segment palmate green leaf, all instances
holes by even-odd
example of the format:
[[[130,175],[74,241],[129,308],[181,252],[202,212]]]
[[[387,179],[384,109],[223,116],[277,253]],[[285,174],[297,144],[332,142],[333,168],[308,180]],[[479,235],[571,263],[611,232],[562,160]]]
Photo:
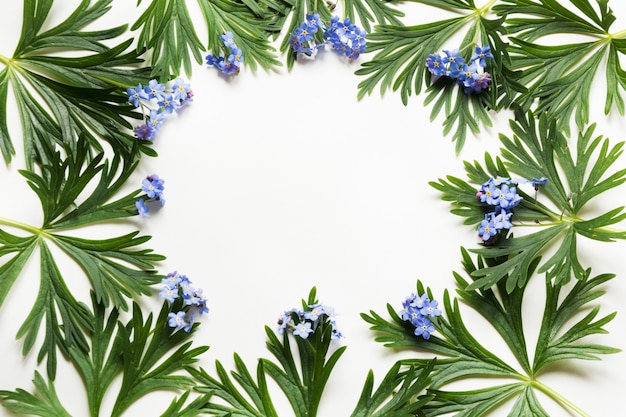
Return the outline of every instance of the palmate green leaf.
[[[232,378],[220,362],[216,361],[217,378],[213,377],[203,369],[197,370],[192,369],[188,370],[199,384],[196,388],[199,392],[204,393],[207,399],[201,408],[202,412],[217,416],[268,417],[277,417],[278,415],[272,403],[270,394],[267,386],[264,366],[262,361],[257,362],[256,381],[241,358],[235,352],[234,359],[237,369],[231,372]],[[211,401],[213,396],[222,399],[226,404]]]
[[[579,235],[595,240],[609,242],[626,238],[626,231],[614,230],[614,226],[626,219],[625,207],[618,207],[588,219],[581,218],[581,214],[591,203],[605,192],[622,185],[626,180],[626,169],[612,171],[623,150],[623,141],[612,146],[606,138],[594,135],[594,124],[578,134],[575,150],[571,148],[565,135],[558,130],[557,123],[544,114],[540,116],[537,124],[531,112],[526,115],[518,111],[517,121],[511,122],[513,137],[499,136],[502,143],[501,156],[494,159],[486,154],[484,167],[477,162],[464,164],[468,175],[474,185],[452,176],[429,183],[442,193],[442,199],[451,202],[452,213],[466,217],[465,224],[479,224],[488,209],[478,204],[475,194],[480,184],[492,177],[524,178],[528,179],[546,177],[549,181],[540,188],[541,193],[531,196],[518,189],[523,199],[520,205],[515,208],[512,220],[516,223],[537,230],[517,237],[514,226],[512,234],[499,236],[495,243],[471,251],[489,259],[505,258],[505,261],[472,272],[477,279],[471,284],[472,288],[489,288],[501,280],[506,279],[506,291],[525,285],[526,271],[534,259],[558,242],[557,250],[539,268],[540,273],[547,272],[549,278],[565,283],[573,277],[582,278],[586,271],[578,261],[577,250],[577,240]],[[542,199],[547,199],[552,206],[541,203]]]
[[[19,415],[33,415],[43,417],[73,417],[65,409],[62,405],[58,397],[52,381],[46,382],[42,376],[36,370],[33,382],[37,395],[34,395],[24,390],[19,388],[14,391],[0,391],[0,396],[1,404],[12,412]]]
[[[580,130],[588,123],[590,91],[596,86],[599,68],[606,64],[607,87],[604,112],[608,115],[614,104],[620,114],[624,115],[623,92],[626,88],[626,76],[620,63],[619,55],[624,53],[624,33],[612,34],[609,29],[616,19],[606,0],[597,1],[581,0],[558,1],[554,0],[505,0],[494,8],[500,15],[507,16],[506,25],[508,32],[514,35],[511,39],[511,68],[520,72],[520,80],[529,89],[515,100],[527,111],[538,98],[537,112],[546,112],[556,120],[560,129],[569,132],[570,121],[573,116]],[[587,36],[588,41],[547,46],[540,43],[544,37],[555,34],[574,34]]]
[[[87,395],[90,417],[97,417],[103,415],[102,403],[105,396],[111,392],[115,379],[122,377],[122,382],[110,416],[120,416],[129,406],[148,393],[155,391],[173,391],[189,389],[192,379],[188,376],[178,373],[196,362],[198,356],[208,350],[206,346],[191,348],[190,338],[198,324],[194,324],[190,332],[174,331],[168,324],[168,313],[182,309],[184,303],[180,298],[171,304],[165,302],[153,326],[152,313],[144,320],[138,304],[133,305],[133,318],[125,325],[119,318],[118,310],[114,308],[108,314],[105,306],[92,294],[93,313],[88,311],[91,327],[87,333],[89,349],[81,349],[76,346],[69,347],[68,357],[82,378]],[[21,388],[14,391],[0,391],[1,404],[19,415],[69,416],[55,392],[52,378],[46,384],[43,378],[36,372],[35,377],[35,393],[31,394]],[[181,417],[198,414],[189,414],[198,404],[195,400],[186,409],[186,413],[174,414]],[[182,401],[187,397],[189,393],[183,394]],[[170,407],[169,412],[180,409]]]
[[[47,357],[48,377],[55,379],[57,348],[65,357],[73,347],[84,351],[88,349],[85,332],[90,329],[88,309],[78,301],[81,297],[76,295],[63,276],[62,265],[57,258],[74,261],[84,272],[85,277],[90,283],[98,301],[108,305],[112,302],[116,308],[128,309],[127,299],[151,293],[150,287],[161,280],[153,266],[164,257],[142,247],[150,238],[133,231],[118,236],[96,239],[86,239],[72,235],[68,229],[78,226],[88,226],[94,223],[121,219],[138,213],[134,203],[142,196],[139,189],[116,200],[121,187],[136,167],[136,159],[121,161],[121,156],[115,156],[110,164],[101,154],[87,159],[88,145],[82,137],[75,144],[76,154],[65,148],[70,156],[63,158],[60,151],[53,152],[46,148],[46,154],[50,163],[41,167],[41,173],[25,170],[21,172],[40,199],[43,211],[43,226],[35,227],[8,219],[0,219],[0,225],[19,229],[29,235],[21,237],[0,229],[0,278],[0,307],[35,248],[39,248],[41,266],[39,291],[33,307],[17,334],[17,338],[24,337],[23,353],[27,354],[35,346],[42,323],[44,323],[45,334],[38,356],[38,362]],[[62,253],[50,249],[55,245]]]
[[[47,374],[53,380],[56,374],[57,348],[61,351],[63,355],[67,355],[70,347],[74,346],[85,351],[88,347],[84,331],[91,327],[89,310],[84,304],[76,300],[70,291],[60,272],[56,263],[45,241],[40,241],[39,246],[41,259],[40,282],[38,294],[31,310],[18,331],[17,338],[24,338],[23,351],[24,356],[33,348],[38,336],[39,330],[44,319],[45,336],[37,357],[39,363],[47,356]]]
[[[385,24],[402,25],[400,18],[405,16],[403,12],[389,5],[394,1],[382,0],[344,0],[344,8],[346,17],[350,18],[351,22],[355,22],[362,26],[365,31],[369,33],[372,31],[372,24]]]
[[[599,306],[589,305],[605,293],[597,288],[614,276],[605,274],[589,279],[590,272],[573,286],[565,287],[546,279],[547,296],[542,323],[533,360],[528,356],[527,341],[524,330],[525,324],[523,309],[526,286],[507,292],[503,280],[490,289],[471,289],[470,282],[474,281],[473,273],[484,267],[486,260],[479,256],[475,264],[468,252],[463,249],[463,265],[468,279],[455,272],[458,296],[471,308],[481,315],[500,335],[517,361],[517,365],[507,364],[478,340],[482,337],[472,335],[463,323],[462,314],[456,299],[452,303],[447,293],[444,294],[444,315],[431,319],[437,331],[427,340],[414,335],[415,325],[402,320],[391,305],[386,306],[392,320],[385,319],[373,311],[361,315],[377,334],[376,340],[392,347],[432,353],[435,361],[428,393],[434,397],[421,410],[421,416],[452,415],[456,417],[479,417],[498,410],[509,400],[515,401],[508,415],[512,417],[521,415],[548,416],[534,393],[540,390],[567,409],[576,407],[538,380],[538,375],[560,369],[547,366],[560,360],[583,359],[598,359],[598,355],[618,352],[618,349],[596,344],[584,343],[587,336],[606,333],[604,326],[613,319],[615,313],[598,318]],[[488,386],[466,391],[450,391],[445,389],[450,383],[460,380],[471,382],[478,378]],[[419,359],[403,359],[400,363],[417,368],[427,365],[430,360],[421,355]],[[417,295],[427,294],[429,299],[433,300],[432,292],[418,280]],[[532,275],[539,263],[537,258],[525,273]]]
[[[179,390],[188,388],[192,383],[192,379],[185,375],[180,375],[179,372],[197,361],[197,357],[208,350],[208,346],[192,348],[192,342],[188,340],[191,333],[200,323],[195,322],[190,332],[179,330],[173,333],[172,328],[168,324],[168,314],[173,311],[180,311],[183,306],[183,299],[178,297],[172,305],[165,301],[153,327],[151,313],[144,322],[140,306],[135,303],[133,307],[133,318],[124,326],[118,322],[119,350],[121,354],[123,363],[122,372],[122,384],[111,414],[112,417],[120,416],[127,408],[140,398],[151,392],[159,390]]]
[[[388,321],[373,311],[368,314],[362,313],[361,317],[372,326],[369,328],[377,333],[376,341],[384,343],[386,347],[399,348],[432,352],[438,358],[433,368],[431,389],[435,389],[457,379],[474,376],[505,377],[517,379],[521,378],[521,374],[483,346],[472,335],[465,325],[460,312],[458,303],[455,298],[452,302],[447,291],[444,295],[444,305],[447,318],[438,317],[435,326],[441,337],[432,334],[428,340],[414,336],[415,326],[408,322],[402,321],[392,306],[388,303],[387,310],[393,321]],[[430,359],[409,359],[400,362],[418,368],[429,365]],[[422,283],[418,281],[418,294],[424,294]]]
[[[503,37],[503,18],[486,19],[490,4],[478,9],[472,1],[418,1],[458,14],[452,18],[430,23],[412,26],[390,25],[379,25],[374,32],[368,35],[368,52],[375,53],[374,57],[363,65],[355,74],[367,77],[359,85],[358,99],[368,96],[379,86],[382,95],[388,90],[398,91],[405,106],[410,96],[421,92],[423,85],[429,86],[425,104],[432,104],[431,121],[443,111],[445,116],[443,134],[447,134],[456,127],[451,139],[456,142],[457,153],[463,147],[468,131],[478,134],[481,124],[491,126],[489,111],[507,107],[516,93],[525,89],[516,80],[516,76],[509,68],[507,45]],[[439,53],[442,48],[455,49],[446,44],[458,33],[465,33],[459,49],[463,57],[469,60],[475,46],[490,45],[494,55],[494,62],[489,62],[486,69],[491,75],[492,80],[489,89],[478,95],[465,94],[462,87],[449,77],[433,78],[427,70],[425,63],[428,55]]]
[[[454,417],[478,417],[483,416],[513,396],[518,395],[525,388],[522,382],[503,385],[473,390],[457,392],[450,392],[435,390],[428,391],[434,394],[434,399],[423,408],[423,417],[431,417],[453,413]]]
[[[182,69],[189,77],[192,72],[192,59],[200,65],[203,61],[202,53],[208,49],[218,56],[228,52],[219,37],[223,33],[229,31],[233,33],[236,44],[242,51],[246,63],[255,71],[259,65],[266,70],[281,65],[269,41],[269,32],[273,31],[270,20],[270,13],[257,5],[255,1],[239,2],[232,0],[197,0],[208,31],[208,42],[205,46],[197,34],[196,27],[198,23],[191,18],[186,0],[157,0],[149,2],[148,6],[133,25],[131,30],[139,30],[137,49],[138,53],[145,47],[151,54],[152,75],[164,80],[180,74]],[[138,5],[143,3],[139,0]]]
[[[188,369],[197,382],[195,389],[208,399],[201,407],[194,406],[184,416],[193,416],[193,410],[199,410],[204,414],[225,417],[278,417],[267,383],[267,375],[274,379],[291,405],[296,416],[303,417],[315,417],[327,382],[335,365],[345,350],[345,346],[330,350],[333,329],[329,318],[323,313],[314,332],[305,339],[285,331],[280,339],[274,331],[266,326],[267,341],[266,346],[273,356],[274,360],[264,358],[258,359],[255,376],[251,373],[239,355],[234,354],[235,370],[228,372],[220,362],[216,361],[217,376],[213,376],[203,369]],[[351,417],[413,417],[429,399],[428,395],[417,396],[423,393],[429,383],[434,361],[404,371],[400,363],[394,364],[374,391],[374,372],[369,372],[360,397]],[[317,304],[315,286],[306,300],[302,299],[303,311],[312,311],[310,307]],[[172,412],[161,417],[178,416],[175,411],[181,409],[183,400],[172,403]],[[292,342],[295,338],[297,348],[292,349]]]
[[[190,391],[186,391],[181,397],[173,400],[170,406],[160,417],[194,417],[200,414],[203,405],[210,400],[210,395],[203,395],[196,398],[188,404],[186,403],[190,393]]]
[[[34,1],[24,1],[22,34],[11,59],[0,54],[0,63],[6,67],[0,71],[0,105],[4,119],[8,96],[7,92],[10,85],[15,95],[23,131],[23,144],[27,168],[32,169],[35,163],[47,163],[45,148],[58,144],[74,145],[76,136],[84,134],[92,150],[97,152],[103,149],[103,141],[108,142],[115,152],[128,155],[135,151],[136,138],[128,133],[131,126],[128,119],[142,117],[126,104],[125,88],[148,78],[150,69],[127,69],[141,62],[136,53],[127,53],[131,40],[122,42],[113,47],[105,46],[103,42],[116,38],[125,32],[125,26],[93,32],[84,31],[84,26],[96,20],[110,9],[110,0],[82,0],[74,12],[58,25],[46,31],[41,30],[53,5],[52,0]],[[0,147],[6,162],[10,162],[14,153],[14,145],[8,131],[5,121],[0,132]],[[154,151],[144,143],[139,146],[140,151],[154,155]],[[73,57],[58,56],[58,52],[73,52]]]
[[[412,368],[405,373],[400,373],[401,367],[400,363],[394,364],[381,382],[376,391],[372,393],[374,378],[373,371],[369,372],[358,403],[351,417],[408,417],[417,415],[432,397],[427,395],[421,395],[430,381],[430,376],[435,362],[431,360],[431,363],[420,370]]]

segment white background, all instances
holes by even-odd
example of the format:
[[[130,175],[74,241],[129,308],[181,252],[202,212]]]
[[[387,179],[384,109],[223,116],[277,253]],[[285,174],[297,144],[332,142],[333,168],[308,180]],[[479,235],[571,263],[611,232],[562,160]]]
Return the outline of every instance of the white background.
[[[158,266],[162,273],[176,270],[189,276],[207,294],[211,311],[195,335],[195,344],[212,346],[199,363],[212,372],[215,359],[232,369],[232,352],[238,352],[252,369],[258,357],[270,357],[265,348],[264,324],[273,326],[281,311],[297,306],[315,285],[321,302],[335,306],[339,313],[338,324],[348,348],[328,383],[318,416],[325,417],[348,416],[354,408],[368,369],[374,369],[377,383],[395,361],[413,353],[392,351],[377,343],[359,313],[373,309],[385,317],[387,301],[397,306],[413,291],[418,277],[431,287],[441,302],[444,290],[454,291],[453,271],[461,271],[459,246],[477,247],[476,231],[448,212],[449,207],[427,183],[449,174],[464,177],[462,160],[482,160],[484,152],[494,152],[499,146],[497,132],[508,132],[508,113],[497,114],[494,129],[483,128],[479,137],[470,136],[461,154],[456,156],[450,137],[441,136],[441,119],[429,123],[430,108],[422,107],[423,97],[413,97],[405,108],[396,94],[375,95],[356,101],[359,61],[351,63],[328,51],[312,61],[297,64],[293,69],[253,73],[246,67],[239,75],[226,79],[213,68],[195,65],[191,82],[195,95],[193,105],[167,120],[154,144],[159,158],[144,158],[131,188],[137,188],[145,175],[156,173],[165,179],[167,206],[149,218],[136,218],[118,226],[120,232],[138,229],[154,238],[147,245],[169,258]],[[541,375],[541,380],[594,416],[616,416],[621,412],[626,363],[624,352],[593,362],[564,362],[556,372]],[[1,389],[32,388],[33,369],[46,370],[36,365],[36,351],[24,358],[15,335],[34,302],[39,274],[37,262],[31,262],[16,282],[0,311]],[[579,239],[582,264],[593,268],[593,273],[616,273],[618,277],[604,286],[601,315],[618,310],[617,318],[606,326],[609,335],[591,338],[594,342],[625,349],[624,284],[624,242],[606,244]],[[1,216],[37,225],[41,216],[38,200],[17,171],[23,165],[19,122],[11,91],[7,117],[19,155],[10,166],[0,166]],[[82,384],[72,367],[60,361],[56,385],[60,398],[73,416],[86,415]],[[543,277],[534,277],[525,304],[530,354],[543,310]],[[17,1],[6,7],[0,35],[0,53],[10,57],[19,36],[21,5]],[[466,324],[486,347],[511,360],[511,353],[483,320],[468,308],[463,308]],[[590,120],[598,122],[597,132],[609,136],[613,143],[624,140],[624,121],[616,113],[606,118],[602,113],[603,97],[598,97]],[[127,411],[126,415],[159,416],[173,398],[173,393],[158,393]],[[113,10],[97,27],[132,22],[139,14],[132,1],[115,1]],[[436,20],[441,12],[423,6],[405,6],[407,25]],[[86,302],[89,291],[81,274],[66,272],[65,276],[74,294]],[[626,203],[622,189],[600,199],[596,207],[599,213]],[[109,225],[76,231],[77,236],[99,238],[115,236],[119,231]],[[49,18],[56,23],[66,17],[74,2],[56,2]],[[626,6],[613,1],[617,19],[615,31],[626,28]],[[570,415],[548,399],[542,403],[552,416]],[[293,414],[280,394],[275,396],[281,417]],[[156,307],[159,301],[143,300],[147,309]],[[458,387],[475,388],[482,383],[469,382]],[[200,21],[195,3],[188,7]],[[604,89],[603,80],[598,80],[599,96]],[[506,416],[506,407],[492,415]]]

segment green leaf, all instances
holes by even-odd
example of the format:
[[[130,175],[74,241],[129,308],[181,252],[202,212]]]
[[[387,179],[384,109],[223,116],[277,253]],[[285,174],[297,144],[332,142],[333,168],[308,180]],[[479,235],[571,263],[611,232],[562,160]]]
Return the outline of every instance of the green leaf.
[[[197,370],[189,369],[191,373],[199,384],[196,388],[199,392],[206,393],[207,401],[202,405],[202,410],[216,416],[269,417],[277,417],[278,415],[271,401],[271,396],[267,387],[264,367],[262,361],[257,362],[256,382],[242,360],[235,352],[234,357],[237,371],[232,371],[232,378],[220,362],[216,360],[216,370],[218,377],[214,378],[203,369]],[[211,401],[212,395],[225,401],[228,405]],[[233,379],[237,382],[238,386],[234,384]]]
[[[145,48],[151,52],[152,75],[164,80],[181,73],[181,69],[190,77],[192,72],[192,59],[199,64],[203,61],[202,52],[207,49],[199,38],[195,27],[188,10],[186,0],[153,0],[132,26],[131,30],[140,30],[137,45],[138,52]],[[208,49],[219,55],[223,52],[228,52],[219,37],[223,33],[229,31],[233,33],[236,44],[241,50],[247,65],[256,70],[258,65],[266,69],[270,69],[280,64],[268,39],[268,32],[271,32],[269,13],[251,2],[237,2],[232,0],[198,1],[208,30]]]
[[[7,109],[7,91],[10,83],[15,94],[24,134],[23,143],[27,168],[32,171],[34,163],[48,163],[45,150],[60,142],[72,148],[79,134],[83,134],[93,152],[103,150],[102,141],[108,142],[114,151],[127,156],[135,152],[136,140],[129,132],[131,125],[128,120],[141,117],[132,107],[126,104],[125,88],[149,77],[149,69],[127,69],[141,62],[136,53],[127,53],[131,39],[112,47],[105,46],[104,42],[118,37],[125,32],[125,26],[94,32],[83,31],[86,25],[99,18],[109,10],[111,0],[82,0],[73,13],[58,25],[42,33],[42,29],[52,7],[52,0],[38,2],[30,1],[24,2],[24,10],[21,37],[12,58],[0,60],[7,67],[0,72],[0,108]],[[10,161],[14,153],[13,144],[5,125],[0,133],[0,147],[6,162]],[[72,52],[72,58],[57,55],[59,50],[63,53]],[[147,153],[152,153],[145,143],[139,149]]]
[[[492,20],[485,18],[490,4],[478,9],[472,1],[419,1],[423,3],[455,13],[459,16],[435,22],[412,26],[392,25],[379,25],[374,32],[368,35],[367,51],[375,54],[371,60],[364,62],[356,74],[367,77],[359,85],[358,99],[370,94],[379,86],[381,95],[388,90],[399,91],[402,101],[406,106],[410,96],[421,92],[423,84],[428,87],[425,105],[432,104],[431,120],[445,112],[443,134],[448,135],[456,125],[452,138],[456,143],[457,154],[462,149],[468,132],[479,133],[480,125],[491,126],[490,111],[509,106],[514,95],[525,88],[516,81],[517,75],[510,69],[507,44],[504,40],[503,18]],[[427,71],[425,63],[430,54],[437,54],[443,46],[459,33],[464,34],[459,48],[462,56],[468,61],[475,46],[489,45],[494,55],[494,62],[489,62],[486,69],[491,76],[490,88],[478,95],[465,93],[463,87],[450,77],[434,77]]]
[[[510,68],[519,72],[521,83],[529,88],[514,100],[527,111],[538,99],[537,113],[547,112],[550,118],[556,121],[559,129],[569,133],[571,117],[575,119],[577,127],[581,129],[587,124],[589,117],[590,91],[596,89],[598,69],[605,65],[607,85],[604,111],[607,115],[615,104],[620,114],[624,112],[622,93],[626,86],[626,80],[618,55],[624,53],[623,34],[610,34],[610,28],[615,19],[607,1],[571,0],[564,2],[553,0],[502,0],[502,4],[495,6],[494,11],[506,18],[506,30],[516,36],[510,38],[512,44],[510,48],[511,64]],[[589,40],[578,43],[549,45],[538,43],[548,36],[555,34],[571,34],[582,35]]]
[[[119,351],[123,360],[122,375],[122,384],[111,414],[112,417],[120,416],[127,408],[140,398],[151,392],[159,390],[180,390],[188,388],[192,382],[190,377],[178,373],[197,361],[197,357],[208,350],[207,346],[192,348],[189,339],[191,332],[180,330],[173,332],[172,328],[168,326],[168,314],[173,311],[181,310],[183,306],[182,296],[171,305],[165,301],[153,327],[151,313],[144,322],[140,306],[136,302],[133,306],[133,317],[125,326],[118,322],[118,335]],[[192,330],[197,327],[199,323],[194,323]]]
[[[47,355],[47,372],[50,379],[54,379],[56,374],[57,348],[67,357],[70,348],[74,346],[82,350],[88,350],[86,338],[84,331],[91,328],[89,309],[82,303],[77,301],[71,293],[59,270],[47,245],[44,241],[40,241],[39,246],[41,254],[41,267],[39,292],[31,310],[17,333],[17,338],[24,338],[23,351],[24,356],[33,348],[43,320],[45,317],[45,336],[37,358],[40,363]]]
[[[421,408],[421,416],[453,415],[457,417],[478,417],[504,407],[507,400],[516,400],[508,416],[533,415],[548,416],[535,395],[536,389],[545,392],[566,409],[575,406],[536,379],[544,372],[557,371],[561,368],[546,366],[552,363],[572,359],[598,359],[598,355],[618,352],[618,349],[584,342],[587,336],[606,333],[604,326],[612,320],[615,313],[597,319],[600,307],[589,305],[604,293],[596,288],[614,276],[606,274],[589,279],[590,271],[570,289],[546,280],[547,297],[533,361],[529,359],[527,348],[528,339],[525,334],[525,317],[522,310],[526,286],[507,292],[503,281],[498,282],[493,289],[471,288],[474,272],[483,268],[486,260],[480,256],[475,264],[467,251],[463,250],[463,265],[469,280],[455,272],[458,294],[468,307],[481,315],[502,338],[523,370],[521,373],[480,342],[482,334],[471,334],[463,323],[462,314],[456,299],[452,302],[446,291],[444,295],[444,315],[430,318],[437,331],[427,340],[414,334],[415,326],[409,321],[403,321],[390,304],[386,307],[392,319],[388,320],[372,311],[361,315],[377,334],[376,340],[388,347],[400,347],[420,353],[415,359],[402,359],[402,364],[418,369],[434,361],[428,392],[433,398]],[[484,383],[489,376],[490,386],[469,391],[449,391],[444,388],[461,379],[469,383],[479,379]],[[434,300],[432,293],[418,280],[416,296],[427,294],[428,300]],[[539,262],[537,258],[525,272],[532,276]],[[430,358],[423,353],[431,353],[435,358]]]
[[[607,333],[603,326],[612,320],[616,313],[610,314],[594,321],[599,312],[600,306],[596,305],[591,311],[572,325],[570,323],[574,316],[590,303],[603,295],[605,291],[596,288],[613,278],[614,274],[604,274],[591,278],[589,269],[584,279],[577,281],[574,287],[563,296],[563,286],[546,284],[546,306],[541,328],[538,339],[533,364],[535,374],[549,363],[566,359],[599,359],[598,354],[616,353],[621,350],[600,345],[578,343],[578,341],[590,335]],[[564,326],[570,325],[569,329]]]
[[[189,340],[198,323],[194,324],[190,331],[174,331],[168,324],[168,313],[185,310],[181,297],[171,304],[165,301],[153,327],[151,313],[145,321],[138,305],[134,303],[132,319],[126,324],[120,322],[118,310],[114,307],[107,316],[107,308],[92,294],[93,313],[86,311],[90,327],[86,333],[89,347],[84,350],[73,344],[68,350],[67,356],[80,375],[85,386],[89,408],[89,416],[96,417],[102,415],[103,398],[110,393],[116,379],[121,376],[122,382],[111,415],[118,416],[140,398],[153,391],[178,391],[188,389],[192,382],[191,377],[179,373],[197,362],[197,357],[208,350],[207,346],[192,348]],[[47,385],[42,377],[35,372],[35,395],[18,388],[15,392],[0,391],[1,404],[17,413],[38,415],[44,417],[50,416],[69,417],[55,391],[51,378]],[[189,394],[188,390],[178,401],[174,401],[163,416],[191,417],[198,414],[200,402],[207,398],[199,397],[181,411],[182,405]]]
[[[58,251],[51,251],[49,244],[54,244],[83,270],[93,289],[97,300],[107,305],[111,302],[118,308],[128,309],[127,299],[151,294],[151,286],[161,281],[155,270],[155,264],[165,258],[142,246],[151,238],[132,231],[116,237],[87,239],[71,235],[66,229],[70,227],[87,226],[93,223],[114,220],[138,214],[134,203],[141,197],[138,190],[115,201],[116,195],[137,166],[136,159],[125,160],[122,166],[120,156],[115,156],[110,164],[101,154],[87,159],[88,145],[81,137],[76,143],[75,154],[66,146],[67,157],[63,158],[60,151],[53,152],[46,146],[45,150],[49,163],[41,167],[41,173],[25,170],[21,172],[41,201],[44,225],[38,228],[8,219],[0,219],[1,225],[20,229],[28,234],[25,238],[0,230],[0,258],[4,257],[0,270],[0,307],[37,245],[40,249],[40,278],[39,291],[31,311],[18,332],[17,337],[24,337],[23,353],[27,354],[36,344],[41,324],[45,322],[45,333],[38,357],[38,362],[47,356],[48,377],[55,379],[57,348],[65,357],[75,345],[79,350],[87,351],[86,334],[92,328],[88,310],[70,290],[57,263]]]
[[[58,398],[53,382],[49,380],[48,385],[41,375],[35,370],[35,376],[33,382],[38,395],[34,395],[22,389],[16,389],[14,392],[10,391],[0,391],[0,399],[2,399],[2,405],[13,412],[25,415],[34,415],[44,417],[72,417],[64,408]]]
[[[418,398],[418,395],[424,391],[430,381],[430,375],[435,361],[432,361],[420,371],[414,368],[409,369],[404,375],[400,371],[401,367],[400,363],[395,363],[373,393],[374,377],[372,370],[368,374],[359,401],[351,417],[402,417],[416,415],[432,397],[423,395]]]
[[[583,278],[585,271],[577,257],[577,236],[581,235],[595,240],[608,242],[626,238],[626,232],[610,228],[626,218],[624,207],[617,207],[590,219],[581,219],[581,213],[604,193],[621,185],[626,181],[626,170],[613,170],[623,151],[624,142],[612,146],[606,138],[594,135],[594,124],[577,134],[576,149],[571,149],[566,136],[560,132],[555,121],[542,113],[537,124],[532,113],[524,114],[518,111],[512,124],[513,138],[500,134],[502,144],[501,153],[496,159],[486,153],[484,166],[477,162],[465,164],[469,179],[476,184],[484,183],[491,177],[547,178],[548,182],[541,186],[541,195],[529,196],[517,187],[522,200],[514,210],[513,223],[526,226],[526,232],[521,236],[501,233],[494,242],[472,251],[488,259],[504,259],[472,273],[477,278],[469,287],[474,288],[489,288],[505,278],[507,292],[525,284],[527,270],[535,258],[545,253],[546,249],[558,242],[557,251],[539,267],[539,273],[548,272],[548,279],[556,279],[557,283],[567,283],[572,277]],[[491,208],[481,204],[475,195],[478,188],[456,177],[449,176],[429,184],[442,193],[442,199],[451,203],[451,212],[465,217],[465,224],[473,224],[477,226]],[[539,199],[547,199],[550,206],[540,203]]]
[[[425,406],[423,410],[424,416],[431,417],[455,412],[454,417],[478,417],[483,416],[496,408],[510,398],[520,393],[524,388],[524,383],[513,383],[505,385],[465,391],[450,392],[435,390],[429,391],[434,395],[434,399]]]

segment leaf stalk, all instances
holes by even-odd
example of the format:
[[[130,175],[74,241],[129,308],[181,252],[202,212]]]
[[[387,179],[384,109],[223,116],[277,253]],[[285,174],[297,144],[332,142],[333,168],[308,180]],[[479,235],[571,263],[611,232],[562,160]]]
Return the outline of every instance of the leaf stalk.
[[[549,387],[537,380],[533,379],[531,382],[532,386],[545,394],[556,402],[564,408],[573,411],[581,417],[592,417],[569,400],[558,393]]]
[[[31,233],[37,235],[42,235],[49,236],[43,229],[39,228],[17,221],[0,217],[0,225],[4,225],[14,227]]]
[[[10,66],[12,59],[7,57],[2,54],[0,54],[0,62],[6,65],[6,66]]]

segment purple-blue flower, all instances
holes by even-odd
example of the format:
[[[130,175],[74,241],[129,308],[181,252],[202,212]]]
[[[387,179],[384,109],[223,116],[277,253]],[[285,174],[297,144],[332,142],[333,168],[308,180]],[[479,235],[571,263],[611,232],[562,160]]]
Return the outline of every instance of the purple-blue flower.
[[[168,273],[165,278],[163,278],[161,282],[162,284],[171,288],[176,288],[177,286],[181,281],[180,275],[177,272],[173,271],[175,272]]]
[[[154,139],[154,135],[156,130],[151,126],[146,124],[142,124],[144,125],[137,126],[133,131],[138,139],[151,141]]]
[[[420,336],[427,340],[429,339],[431,335],[435,330],[435,329],[431,322],[428,318],[422,317],[416,325],[414,333],[416,336]]]
[[[139,107],[141,100],[148,100],[149,98],[143,89],[143,85],[139,84],[134,88],[128,88],[127,90],[128,98],[128,103],[132,103],[136,108]]]
[[[144,199],[139,199],[135,204],[137,210],[139,215],[143,217],[149,217],[149,209],[145,203]]]
[[[478,60],[479,64],[482,68],[486,68],[486,59],[492,59],[495,57],[491,54],[489,44],[482,47],[476,46],[474,55],[470,59],[471,62]]]
[[[234,36],[232,32],[228,31],[220,35],[220,40],[221,39],[225,46],[231,49],[236,47],[235,41],[234,40]]]
[[[165,119],[164,117],[165,117],[164,113],[158,110],[151,110],[149,116],[148,125],[151,126],[154,130],[158,130],[162,125]]]
[[[152,199],[160,198],[164,190],[164,180],[160,178],[155,174],[154,174],[145,178],[142,182],[142,186],[141,188],[143,192],[145,192],[148,197]]]
[[[445,75],[447,71],[440,55],[430,54],[426,61],[426,65],[430,73],[436,76],[440,76]]]
[[[144,87],[144,91],[148,96],[149,99],[156,99],[160,102],[163,98],[163,94],[165,90],[165,85],[160,83],[155,79],[150,80],[148,85]]]
[[[490,217],[486,217],[479,226],[478,230],[478,234],[481,239],[486,242],[490,240],[494,236],[496,235],[498,230],[493,222]]]
[[[170,93],[163,95],[163,99],[157,103],[163,113],[169,114],[173,113],[176,108],[180,105],[180,101],[175,99]]]
[[[438,302],[435,300],[426,300],[423,305],[424,306],[420,309],[420,313],[424,316],[429,316],[434,317],[439,316],[443,313],[438,308]]]
[[[294,330],[293,333],[295,336],[299,336],[303,339],[307,339],[310,333],[313,333],[313,329],[311,329],[311,323],[309,322],[301,322],[296,325]]]
[[[173,303],[174,299],[178,298],[178,291],[176,287],[174,287],[164,286],[159,294],[160,298],[162,298],[166,300],[171,303]]]
[[[181,104],[187,100],[188,96],[191,91],[191,87],[189,83],[186,83],[183,79],[179,77],[175,81],[172,87],[172,95],[175,100],[179,100]]]
[[[168,314],[169,321],[168,322],[169,327],[175,328],[179,329],[185,326],[186,322],[185,321],[186,314],[184,311],[180,311],[176,313],[172,312]]]
[[[323,308],[320,304],[310,305],[311,310],[305,312],[304,315],[305,318],[313,321],[317,320],[320,316],[321,315],[325,313],[324,309]]]

